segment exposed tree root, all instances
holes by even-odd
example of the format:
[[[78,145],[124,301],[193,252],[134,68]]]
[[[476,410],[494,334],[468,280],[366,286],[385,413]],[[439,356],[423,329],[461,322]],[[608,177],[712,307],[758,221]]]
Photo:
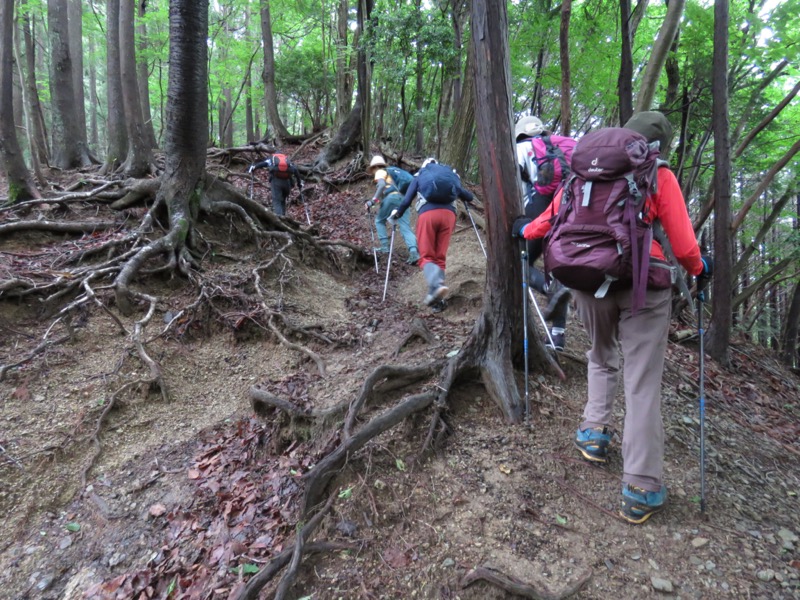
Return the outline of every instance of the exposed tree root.
[[[106,221],[88,222],[70,222],[39,220],[31,220],[29,221],[18,221],[6,223],[0,225],[0,236],[13,232],[34,230],[64,233],[92,233],[118,227],[119,223]]]
[[[427,365],[412,367],[382,365],[375,369],[363,383],[358,397],[354,401],[346,400],[331,407],[320,410],[303,408],[292,402],[278,397],[256,387],[250,388],[251,406],[258,415],[266,417],[271,409],[277,408],[289,414],[294,421],[301,421],[305,426],[310,424],[323,429],[347,411],[343,427],[343,436],[346,440],[352,437],[352,430],[361,411],[372,397],[386,394],[431,377],[441,365],[435,362]]]
[[[157,299],[151,296],[140,295],[141,298],[149,302],[149,309],[143,318],[135,322],[131,338],[143,363],[149,367],[150,377],[125,383],[112,394],[97,421],[92,437],[94,448],[93,454],[81,473],[81,488],[86,489],[88,474],[101,454],[102,448],[100,440],[100,432],[107,416],[116,405],[117,400],[126,390],[137,387],[143,387],[145,392],[155,385],[161,392],[163,400],[167,401],[169,397],[162,370],[159,364],[149,356],[145,348],[144,334],[146,326],[150,321],[155,313]]]
[[[318,503],[330,481],[343,466],[351,455],[361,449],[365,444],[378,435],[390,429],[411,415],[424,409],[431,405],[436,397],[433,393],[427,392],[410,396],[393,408],[386,411],[375,417],[323,459],[308,473],[303,476],[306,482],[306,489],[301,514],[305,516],[309,515]]]
[[[410,330],[406,336],[402,339],[393,353],[396,358],[406,345],[414,338],[419,338],[428,344],[433,344],[435,340],[434,335],[432,334],[423,320],[419,318],[414,318],[411,323]]]
[[[509,593],[533,600],[562,600],[578,593],[592,577],[591,568],[575,582],[559,593],[555,593],[549,590],[540,588],[528,583],[523,582],[514,577],[502,573],[488,566],[478,566],[469,571],[462,579],[460,583],[461,587],[465,588],[474,583],[483,580]]]
[[[68,330],[68,334],[55,338],[50,338],[49,334],[52,329],[52,325],[45,334],[43,340],[23,358],[16,362],[3,365],[0,365],[0,381],[3,381],[7,372],[18,367],[28,363],[40,354],[44,352],[49,348],[66,342],[72,339],[73,332],[66,320],[64,323]]]
[[[238,595],[234,596],[234,600],[255,600],[258,596],[260,591],[291,561],[291,565],[282,579],[276,592],[275,599],[284,598],[288,590],[294,583],[303,553],[313,553],[355,548],[354,544],[347,544],[327,542],[305,543],[331,508],[336,495],[332,494],[324,505],[305,526],[300,529],[293,546],[285,550],[271,560],[269,564],[251,578]]]

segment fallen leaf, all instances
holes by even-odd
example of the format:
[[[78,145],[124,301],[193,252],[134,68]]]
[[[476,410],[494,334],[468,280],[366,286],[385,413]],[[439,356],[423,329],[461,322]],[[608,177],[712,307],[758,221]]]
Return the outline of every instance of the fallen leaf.
[[[410,562],[409,558],[403,550],[395,547],[389,547],[383,554],[384,559],[392,568],[399,568],[408,566]]]
[[[159,517],[166,513],[166,507],[162,504],[158,503],[153,505],[149,508],[149,514],[154,517]]]
[[[501,472],[507,475],[511,474],[511,468],[504,464],[501,464],[499,467],[500,472]]]
[[[188,478],[194,480],[194,479],[198,479],[200,477],[200,473],[199,470],[195,469],[190,469],[188,472]]]

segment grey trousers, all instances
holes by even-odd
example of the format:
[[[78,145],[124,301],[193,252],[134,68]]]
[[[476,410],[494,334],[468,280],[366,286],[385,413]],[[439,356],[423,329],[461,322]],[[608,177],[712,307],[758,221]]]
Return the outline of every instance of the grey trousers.
[[[591,340],[591,347],[587,354],[588,364],[588,399],[585,407],[581,429],[610,425],[619,378],[621,349],[624,360],[623,376],[626,407],[622,440],[623,470],[622,481],[652,491],[658,491],[662,483],[663,470],[664,434],[661,412],[661,388],[671,311],[671,290],[647,290],[645,304],[635,315],[631,314],[632,292],[628,289],[609,293],[599,300],[589,293],[574,291],[580,316]]]

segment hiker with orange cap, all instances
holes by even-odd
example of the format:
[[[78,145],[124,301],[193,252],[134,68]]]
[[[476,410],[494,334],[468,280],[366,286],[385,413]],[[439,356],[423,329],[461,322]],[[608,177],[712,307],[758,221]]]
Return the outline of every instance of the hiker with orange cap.
[[[401,169],[394,167],[388,167],[382,156],[376,155],[371,160],[368,170],[376,184],[376,189],[372,199],[365,203],[365,208],[369,212],[372,207],[378,205],[378,210],[374,220],[380,243],[380,252],[389,254],[389,236],[386,225],[388,219],[392,212],[399,207],[403,199],[400,180],[403,176],[397,172],[405,173],[410,181],[411,176]],[[406,262],[412,265],[416,265],[420,258],[417,246],[417,240],[410,224],[410,215],[407,214],[397,220],[396,224],[399,228],[400,232],[409,251],[409,257]],[[392,172],[396,173],[394,178]]]

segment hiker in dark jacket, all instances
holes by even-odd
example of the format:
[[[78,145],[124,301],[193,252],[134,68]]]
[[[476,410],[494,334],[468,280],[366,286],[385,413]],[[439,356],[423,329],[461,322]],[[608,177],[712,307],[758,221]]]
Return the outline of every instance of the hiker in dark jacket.
[[[257,169],[266,168],[269,170],[273,212],[279,216],[284,216],[286,203],[291,191],[292,185],[291,180],[294,176],[298,190],[302,191],[303,187],[303,183],[297,169],[288,159],[285,155],[276,153],[276,154],[250,166],[248,172],[251,173]]]
[[[566,149],[564,160],[569,161],[575,141],[561,136],[553,136],[545,129],[541,120],[534,116],[527,116],[520,119],[515,126],[517,160],[524,189],[524,202],[525,216],[534,220],[550,205],[555,191],[563,179],[562,165],[556,163],[557,173],[550,160],[546,160],[547,148],[544,140],[558,148],[562,146]],[[551,338],[555,350],[560,351],[564,349],[566,338],[566,325],[571,291],[556,280],[547,282],[543,272],[533,265],[542,252],[542,240],[529,240],[527,244],[530,287],[547,296],[548,304],[542,312],[545,319],[552,322],[549,338],[545,342],[549,347]],[[545,182],[540,171],[540,164],[543,170],[548,169],[552,170],[552,176]]]
[[[373,206],[378,205],[378,210],[374,221],[380,243],[380,252],[389,253],[389,235],[387,231],[386,224],[390,214],[401,204],[403,197],[397,185],[386,169],[387,165],[382,156],[376,155],[371,160],[368,170],[376,184],[376,189],[372,199],[366,202],[365,206],[368,212]],[[405,215],[397,220],[397,224],[409,252],[407,264],[416,265],[420,258],[418,253],[417,240],[410,224],[410,215]]]
[[[419,265],[428,284],[428,292],[423,301],[427,306],[431,306],[434,312],[441,312],[445,307],[445,298],[449,290],[445,285],[446,254],[456,221],[455,203],[459,198],[467,202],[472,202],[473,194],[462,187],[459,177],[451,167],[440,164],[433,158],[428,157],[410,185],[400,206],[391,213],[390,220],[400,219],[416,198],[415,208],[418,214],[416,231],[420,256]]]
[[[633,311],[634,290],[631,286],[610,290],[602,297],[574,290],[579,312],[591,341],[588,353],[588,398],[581,423],[576,433],[575,444],[584,458],[592,462],[606,463],[612,438],[613,405],[617,391],[621,348],[624,365],[625,416],[622,446],[623,463],[621,515],[630,523],[642,523],[666,504],[667,492],[663,479],[664,433],[661,415],[661,387],[671,314],[672,292],[670,287],[655,289],[649,285],[644,294],[644,307]],[[644,213],[648,222],[659,221],[668,238],[675,258],[691,274],[696,275],[698,291],[705,287],[713,272],[713,259],[701,254],[678,182],[670,169],[662,164],[657,171],[657,189],[647,200]],[[663,113],[648,111],[635,114],[624,126],[644,136],[651,143],[656,142],[667,152],[673,129]],[[558,213],[561,197],[560,191],[547,211],[522,229],[525,239],[541,239],[550,228],[550,212]],[[650,250],[651,268],[654,261],[667,262],[660,242],[653,240]]]

